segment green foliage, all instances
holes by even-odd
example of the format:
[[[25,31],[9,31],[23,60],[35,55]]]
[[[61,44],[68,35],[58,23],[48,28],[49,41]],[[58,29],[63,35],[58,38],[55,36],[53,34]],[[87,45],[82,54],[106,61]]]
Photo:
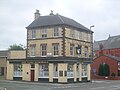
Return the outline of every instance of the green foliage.
[[[23,45],[19,44],[20,45],[14,44],[13,45],[9,45],[11,46],[7,49],[10,50],[23,50],[23,48],[24,50]]]
[[[112,76],[116,76],[116,74],[114,72],[110,75]]]
[[[98,75],[102,76],[103,74],[103,67],[101,63],[99,67]]]
[[[109,76],[110,74],[110,72],[109,65],[104,63],[102,64],[100,64],[99,68],[98,75],[103,76]]]
[[[110,74],[110,70],[108,64],[104,64],[104,69],[103,70],[104,76],[109,76]]]

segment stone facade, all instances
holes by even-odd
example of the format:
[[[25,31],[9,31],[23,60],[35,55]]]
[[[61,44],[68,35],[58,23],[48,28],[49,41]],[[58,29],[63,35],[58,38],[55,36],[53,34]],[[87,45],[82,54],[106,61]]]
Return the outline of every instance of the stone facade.
[[[90,71],[90,67],[92,51],[92,31],[79,24],[74,21],[62,16],[58,15],[50,14],[52,15],[44,16],[40,16],[31,23],[27,28],[27,47],[26,52],[21,52],[20,57],[19,55],[17,59],[16,56],[17,53],[12,52],[10,55],[11,59],[8,59],[8,67],[12,69],[12,75],[9,70],[7,74],[8,78],[8,79],[15,80],[35,81],[44,82],[51,82],[64,83],[75,82],[90,81],[91,79]],[[72,21],[73,27],[71,24]],[[48,20],[52,20],[51,22]],[[10,78],[9,74],[11,74]],[[36,23],[39,22],[38,24]],[[68,24],[70,25],[65,25]]]

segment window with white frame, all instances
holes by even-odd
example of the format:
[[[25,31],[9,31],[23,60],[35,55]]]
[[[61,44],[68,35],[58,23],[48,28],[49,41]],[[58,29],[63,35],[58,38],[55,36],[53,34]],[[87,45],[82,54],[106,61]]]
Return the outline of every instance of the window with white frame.
[[[70,37],[73,38],[74,38],[74,34],[75,34],[74,30],[71,29],[70,32]]]
[[[84,33],[84,40],[87,41],[88,41],[88,33]]]
[[[70,55],[73,56],[74,56],[74,44],[70,44]]]
[[[59,72],[59,77],[63,77],[63,71],[61,69]]]
[[[14,64],[14,77],[22,77],[22,64]]]
[[[51,46],[53,46],[53,55],[59,55],[59,44],[57,43],[55,43]]]
[[[39,77],[49,77],[49,64],[39,64]]]
[[[53,75],[54,77],[58,77],[58,64],[54,64],[53,71]]]
[[[85,57],[88,57],[88,47],[86,45],[84,49],[85,53]]]
[[[54,27],[53,32],[53,36],[55,37],[59,36],[59,31],[58,27]]]
[[[82,77],[87,77],[87,64],[82,64]]]
[[[68,69],[67,76],[69,77],[73,77],[73,64],[68,64]]]
[[[32,39],[36,38],[36,30],[33,29],[31,35],[32,33]]]
[[[42,38],[46,38],[47,36],[47,30],[48,29],[45,28],[41,29],[41,32]]]
[[[78,32],[78,39],[81,40],[82,38],[82,34],[79,30]]]
[[[41,44],[41,56],[46,56],[47,54],[47,44]]]
[[[35,46],[30,46],[31,50],[31,52],[30,56],[35,56]]]

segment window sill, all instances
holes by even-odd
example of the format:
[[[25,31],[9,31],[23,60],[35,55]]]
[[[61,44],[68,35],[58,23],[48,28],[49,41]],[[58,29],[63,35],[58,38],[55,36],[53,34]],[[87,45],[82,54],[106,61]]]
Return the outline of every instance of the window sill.
[[[43,57],[48,57],[46,56],[40,56]]]
[[[58,57],[60,55],[53,55],[53,57]]]
[[[34,56],[29,56],[32,57],[36,57]]]
[[[23,76],[15,75],[12,77],[21,77]]]

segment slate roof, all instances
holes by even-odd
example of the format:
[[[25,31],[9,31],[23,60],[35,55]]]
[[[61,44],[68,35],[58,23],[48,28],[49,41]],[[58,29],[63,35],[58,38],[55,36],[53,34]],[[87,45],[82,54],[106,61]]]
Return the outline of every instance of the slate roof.
[[[93,44],[93,50],[95,51],[100,49],[100,47],[101,43],[104,47],[104,42],[105,44],[106,40],[103,40],[99,41],[95,41]]]
[[[101,44],[103,45],[103,49],[107,49],[120,48],[120,35],[116,35],[118,36],[111,36],[106,40],[99,41],[95,41],[93,45],[93,50],[95,51],[96,50],[100,50],[100,48],[99,48]]]
[[[110,55],[104,55],[106,56],[113,59],[117,61],[120,61],[120,57],[118,57]]]
[[[106,40],[104,47],[104,49],[109,49],[116,48],[120,48],[120,35],[116,35],[118,36],[113,36],[108,38],[108,40]]]
[[[112,59],[118,61],[116,62],[120,62],[120,57],[118,57],[110,55],[102,55],[100,56],[95,58],[94,60],[97,58],[104,56],[105,56]]]
[[[88,31],[89,31],[93,32],[91,30],[80,24],[74,20],[63,16],[58,14],[54,15],[41,16],[36,20],[34,20],[27,28],[26,26],[27,29],[30,28],[43,27],[48,26],[61,25],[66,25],[77,28]]]
[[[7,57],[7,51],[5,49],[4,51],[0,51],[0,57]]]

